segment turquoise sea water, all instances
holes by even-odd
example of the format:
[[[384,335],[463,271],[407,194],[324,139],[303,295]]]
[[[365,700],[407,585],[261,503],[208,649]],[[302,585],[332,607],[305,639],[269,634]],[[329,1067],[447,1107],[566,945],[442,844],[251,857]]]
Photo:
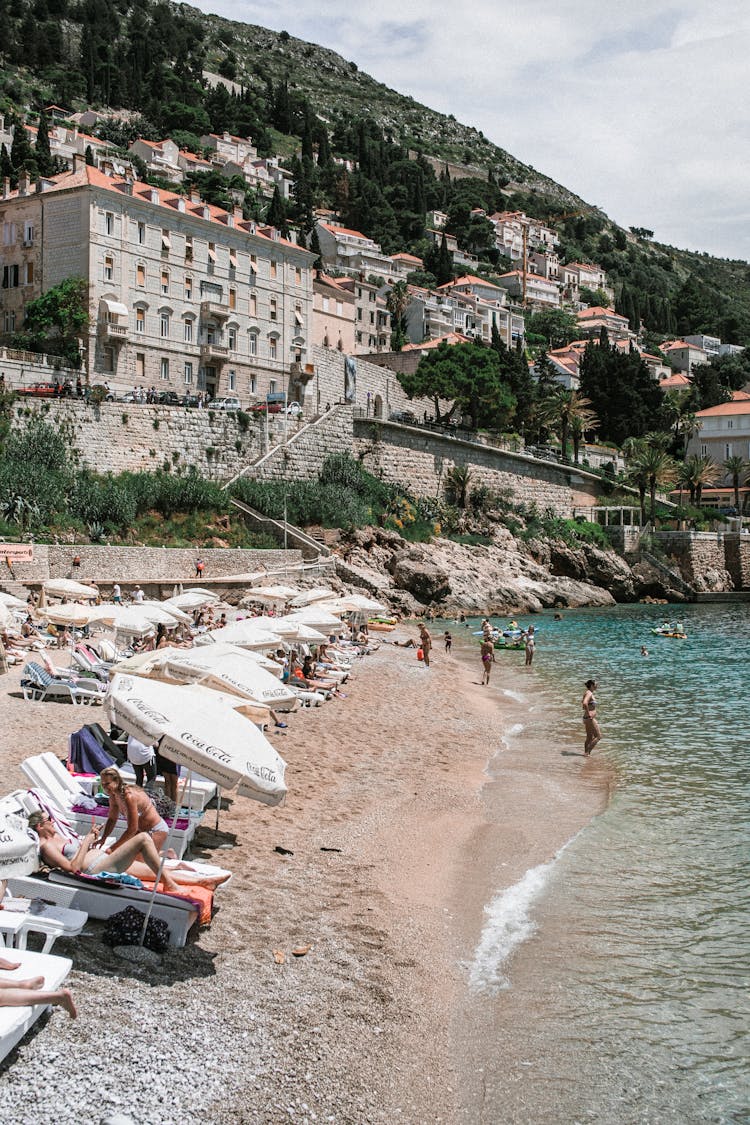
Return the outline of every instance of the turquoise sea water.
[[[554,710],[561,730],[580,731],[580,699],[585,678],[595,677],[603,739],[598,750],[613,766],[617,781],[609,808],[568,844],[554,861],[534,871],[496,903],[475,962],[475,976],[489,1003],[509,1002],[494,986],[501,979],[506,989],[523,988],[533,972],[533,1012],[523,1033],[528,1043],[529,1091],[522,1113],[509,1110],[498,1061],[494,1099],[492,1075],[487,1075],[487,1120],[639,1122],[750,1122],[750,1009],[747,986],[750,963],[750,737],[750,609],[738,604],[686,607],[636,607],[566,612],[558,623],[551,613],[532,617],[539,633],[530,706]],[[649,632],[666,617],[684,622],[688,641],[660,639]],[[513,940],[497,943],[492,964],[492,941],[504,928]],[[531,936],[540,935],[540,958],[533,962]],[[523,654],[502,654],[497,659],[522,664]],[[580,769],[581,759],[570,756],[571,768]],[[567,951],[553,958],[549,949]]]

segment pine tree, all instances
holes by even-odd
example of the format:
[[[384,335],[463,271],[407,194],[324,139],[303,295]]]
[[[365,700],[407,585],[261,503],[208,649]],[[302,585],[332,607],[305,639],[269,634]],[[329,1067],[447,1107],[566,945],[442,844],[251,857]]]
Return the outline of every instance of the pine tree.
[[[38,172],[40,176],[50,176],[53,172],[53,160],[50,146],[47,115],[43,110],[39,118],[35,155]]]
[[[273,197],[267,211],[265,220],[267,224],[278,229],[282,237],[289,238],[289,229],[287,221],[286,208],[277,183],[274,189]]]

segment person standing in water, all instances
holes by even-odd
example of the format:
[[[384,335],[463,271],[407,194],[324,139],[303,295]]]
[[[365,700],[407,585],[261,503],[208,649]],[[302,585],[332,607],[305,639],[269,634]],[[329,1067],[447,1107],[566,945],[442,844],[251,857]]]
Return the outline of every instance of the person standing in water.
[[[420,643],[423,653],[423,658],[425,667],[430,667],[430,654],[432,646],[432,641],[430,632],[423,623],[420,627]]]
[[[495,660],[494,655],[494,644],[490,636],[485,635],[481,645],[480,652],[483,667],[482,686],[489,684],[491,667]]]
[[[597,682],[592,679],[585,682],[585,691],[582,699],[583,719],[585,734],[584,755],[589,756],[601,739],[601,732],[597,717],[597,705],[594,693],[597,688]]]
[[[450,653],[452,648],[452,636],[449,631],[445,631],[444,636],[444,644],[446,653]]]
[[[535,625],[530,625],[525,635],[525,664],[528,668],[532,665],[535,649]]]

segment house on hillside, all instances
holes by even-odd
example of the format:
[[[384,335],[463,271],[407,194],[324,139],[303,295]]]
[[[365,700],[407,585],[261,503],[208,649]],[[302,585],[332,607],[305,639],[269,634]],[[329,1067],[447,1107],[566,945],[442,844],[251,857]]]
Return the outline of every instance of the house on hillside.
[[[154,386],[160,391],[206,391],[212,395],[234,394],[246,405],[268,393],[286,391],[291,367],[311,360],[313,254],[266,227],[244,220],[240,208],[230,212],[203,203],[196,193],[189,197],[122,177],[108,177],[76,156],[75,170],[40,182],[40,190],[31,191],[27,178],[21,178],[18,190],[0,199],[0,216],[5,237],[0,252],[3,281],[3,322],[8,332],[21,325],[27,304],[71,275],[83,278],[88,285],[90,325],[84,341],[84,371],[91,382],[105,379],[118,390]]]
[[[200,141],[201,145],[215,154],[217,161],[221,163],[230,160],[239,165],[243,165],[248,161],[257,159],[258,153],[250,138],[242,138],[225,132],[221,134],[209,134],[201,136]]]
[[[735,390],[730,401],[697,412],[696,419],[700,428],[689,440],[686,452],[687,456],[695,455],[711,457],[719,466],[731,456],[739,456],[750,460],[750,393]]]
[[[690,375],[694,367],[709,363],[709,355],[702,347],[684,340],[676,340],[661,345],[661,350],[666,357],[673,371],[680,372]]]
[[[357,276],[372,274],[383,277],[386,281],[393,275],[391,258],[383,252],[380,246],[361,232],[329,223],[318,221],[316,227],[324,266]]]
[[[336,349],[347,354],[353,354],[355,349],[355,328],[356,312],[354,294],[340,284],[339,279],[329,277],[318,270],[313,281],[313,301],[312,338],[315,345]]]
[[[628,318],[616,313],[614,309],[597,306],[592,306],[579,311],[576,315],[579,330],[582,336],[589,337],[595,337],[599,335],[602,329],[605,329],[611,342],[618,341],[636,341],[636,335],[631,331]]]
[[[129,147],[128,151],[144,161],[150,173],[174,183],[181,183],[183,178],[183,170],[179,163],[179,149],[176,143],[168,138],[161,141],[148,141],[138,137]]]
[[[539,309],[560,307],[561,301],[559,287],[556,282],[533,273],[516,270],[502,274],[497,280],[511,297],[524,302],[533,308]]]
[[[574,262],[566,264],[561,267],[560,275],[563,288],[563,297],[576,303],[580,298],[580,289],[584,288],[594,291],[601,291],[606,295],[609,301],[614,301],[614,291],[608,284],[606,273],[599,266],[594,264]]]

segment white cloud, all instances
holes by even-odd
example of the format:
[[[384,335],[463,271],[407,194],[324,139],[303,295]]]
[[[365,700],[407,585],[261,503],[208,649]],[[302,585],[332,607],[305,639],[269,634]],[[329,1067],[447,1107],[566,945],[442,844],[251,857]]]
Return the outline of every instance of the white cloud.
[[[600,206],[618,222],[652,228],[660,240],[729,257],[750,258],[747,206],[750,139],[744,111],[750,41],[750,7],[745,0],[674,0],[632,0],[627,4],[610,0],[527,0],[523,5],[506,0],[471,0],[438,7],[430,0],[380,0],[380,4],[355,7],[343,0],[330,0],[323,10],[314,0],[278,0],[274,6],[230,0],[198,0],[201,7],[244,22],[258,23],[333,48],[381,81],[484,132],[496,144]]]

